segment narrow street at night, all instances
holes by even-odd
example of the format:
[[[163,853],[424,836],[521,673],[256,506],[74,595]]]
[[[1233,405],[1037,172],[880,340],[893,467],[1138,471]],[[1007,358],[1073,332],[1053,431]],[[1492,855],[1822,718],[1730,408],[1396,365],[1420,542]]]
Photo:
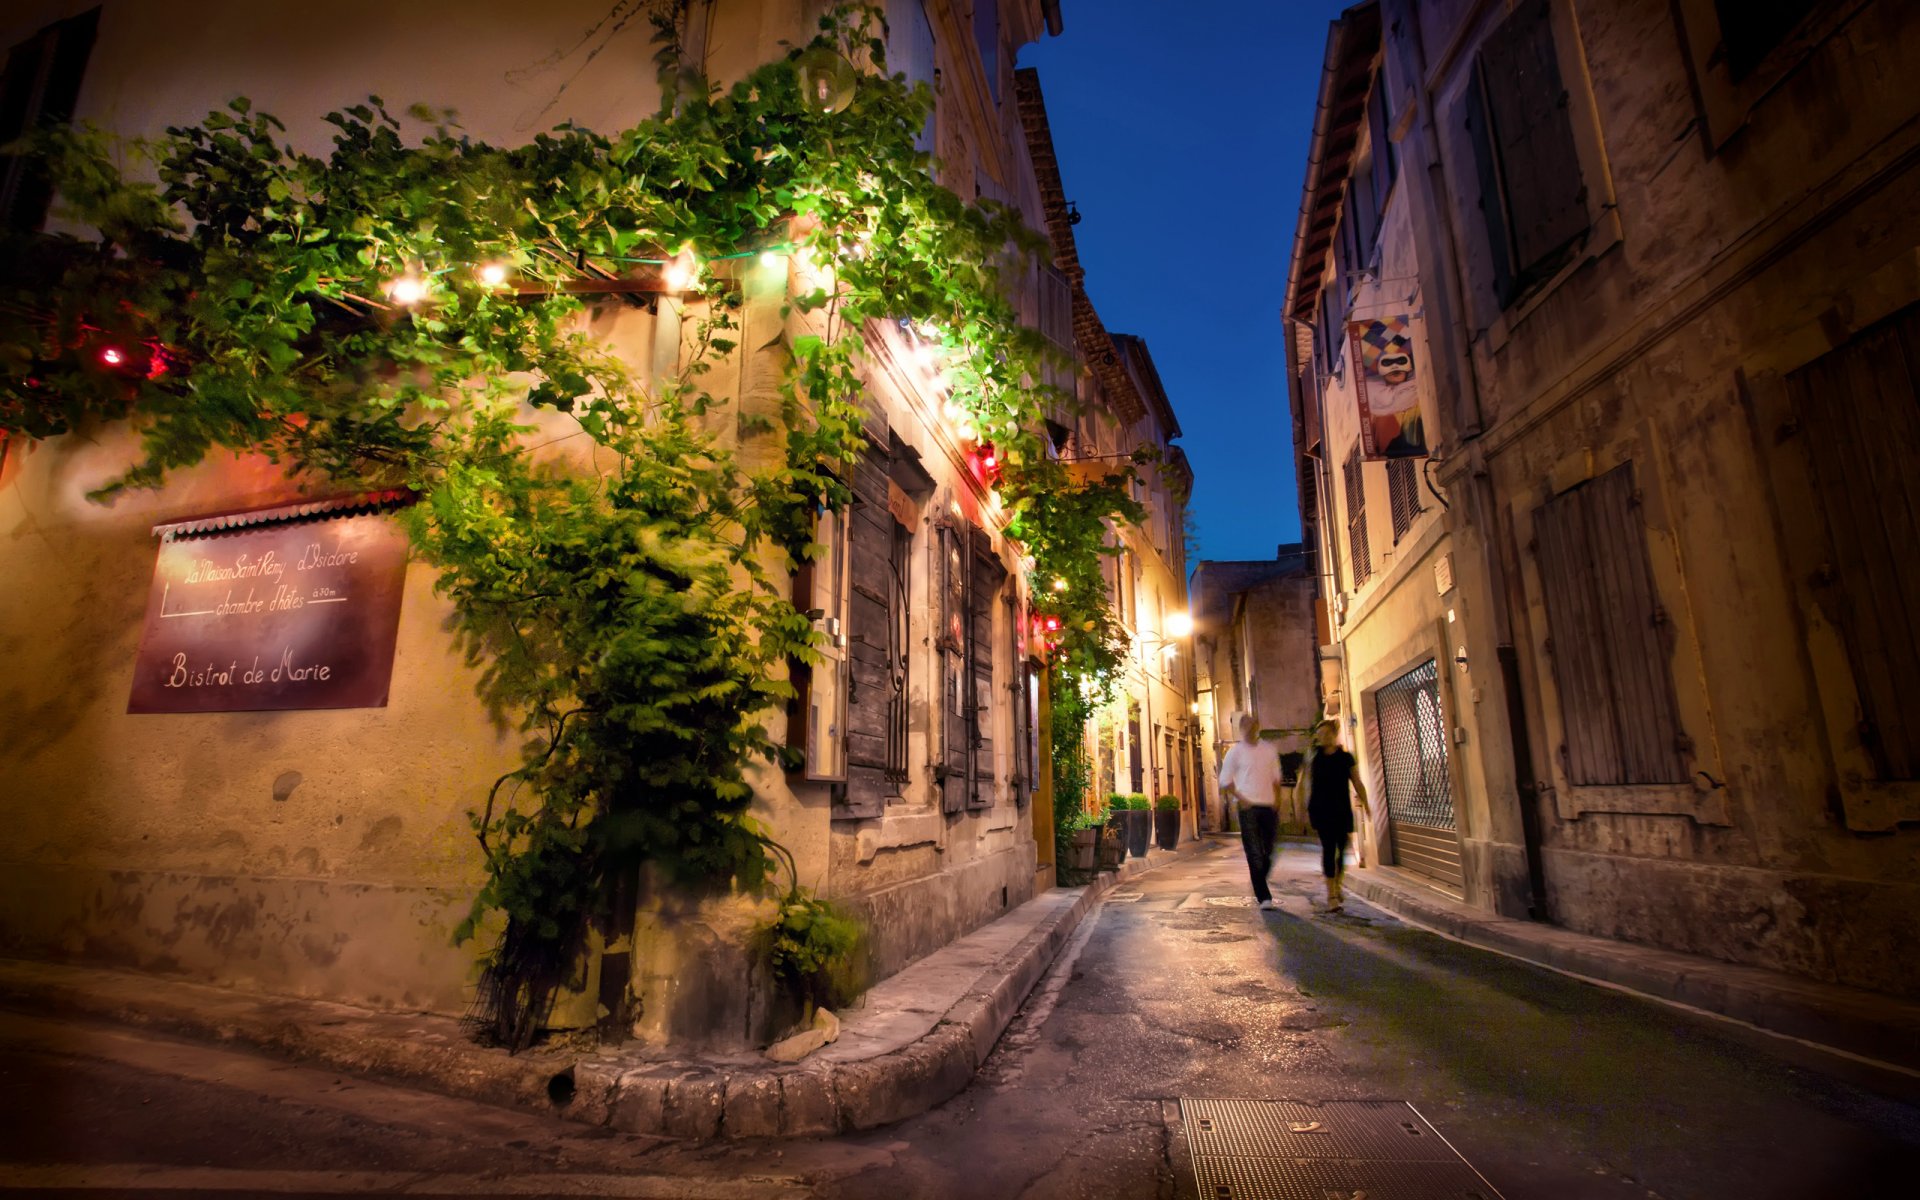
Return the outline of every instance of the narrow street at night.
[[[122,1030],[71,1029],[71,1057],[24,1049],[58,1042],[26,1017],[2,1021],[5,1106],[22,1116],[6,1133],[1,1187],[42,1186],[48,1195],[399,1194],[778,1197],[1140,1200],[1197,1196],[1179,1101],[1199,1099],[1408,1102],[1506,1198],[1775,1198],[1899,1194],[1920,1158],[1920,1082],[1448,941],[1359,902],[1339,916],[1316,911],[1317,857],[1289,845],[1274,876],[1278,912],[1251,908],[1238,847],[1224,845],[1110,894],[1036,989],[970,1087],[937,1109],[897,1125],[832,1140],[684,1145],[505,1112],[226,1051],[207,1051]]]
[[[1901,0],[879,0],[9,0],[0,30],[0,1192],[53,1198],[591,1196],[695,1200],[1861,1200],[1920,1190],[1920,1]]]

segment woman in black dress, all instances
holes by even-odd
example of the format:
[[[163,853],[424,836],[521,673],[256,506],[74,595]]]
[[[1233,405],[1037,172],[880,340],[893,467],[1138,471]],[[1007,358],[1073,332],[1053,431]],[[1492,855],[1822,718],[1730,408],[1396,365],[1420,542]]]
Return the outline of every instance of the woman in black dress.
[[[1308,789],[1306,806],[1308,818],[1321,841],[1323,874],[1327,880],[1327,911],[1340,912],[1344,906],[1341,882],[1347,845],[1355,827],[1349,785],[1363,810],[1371,813],[1366,789],[1358,774],[1354,757],[1339,744],[1340,727],[1337,721],[1328,719],[1314,729],[1314,751],[1307,768],[1300,776],[1300,785]]]

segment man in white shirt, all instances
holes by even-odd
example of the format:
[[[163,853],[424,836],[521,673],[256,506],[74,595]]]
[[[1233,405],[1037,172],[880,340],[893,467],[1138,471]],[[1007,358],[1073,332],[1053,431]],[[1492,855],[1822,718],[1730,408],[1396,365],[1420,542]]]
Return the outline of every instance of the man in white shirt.
[[[1275,805],[1283,773],[1275,745],[1258,737],[1259,724],[1255,715],[1247,714],[1240,719],[1241,740],[1229,748],[1222,762],[1219,777],[1220,794],[1237,802],[1244,851],[1247,859],[1254,893],[1261,909],[1276,909],[1268,882],[1277,835],[1277,813]]]

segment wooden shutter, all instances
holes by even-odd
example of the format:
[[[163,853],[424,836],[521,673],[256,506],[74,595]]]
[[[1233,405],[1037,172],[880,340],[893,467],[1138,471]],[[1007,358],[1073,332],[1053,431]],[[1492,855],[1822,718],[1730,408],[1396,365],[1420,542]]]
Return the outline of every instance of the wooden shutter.
[[[1387,471],[1394,542],[1398,544],[1409,530],[1416,517],[1424,511],[1419,492],[1418,466],[1415,460],[1407,458],[1390,459],[1387,464]]]
[[[1490,125],[1486,97],[1487,88],[1481,64],[1476,60],[1462,105],[1463,123],[1473,148],[1477,207],[1481,213],[1488,246],[1494,309],[1503,308],[1512,295],[1514,280],[1513,255],[1505,195],[1500,178],[1500,166]]]
[[[965,661],[968,623],[967,596],[969,588],[970,528],[964,525],[943,524],[940,529],[940,632],[937,639],[941,673],[939,698],[940,756],[937,769],[941,782],[942,809],[949,814],[967,808],[970,744],[969,691]]]
[[[1353,586],[1357,589],[1370,579],[1372,571],[1367,526],[1364,487],[1364,465],[1360,456],[1360,448],[1357,441],[1344,466],[1344,476],[1350,558],[1353,576]]]
[[[0,146],[39,126],[69,122],[73,117],[85,68],[96,36],[100,11],[97,7],[74,17],[48,25],[30,38],[12,47],[0,72]],[[26,157],[0,156],[0,227],[22,232],[37,231],[45,221],[52,190],[38,165]]]
[[[887,454],[870,447],[855,467],[852,479],[853,502],[849,517],[848,667],[847,774],[845,789],[833,810],[835,818],[854,819],[881,816],[891,789],[886,774],[892,691],[892,561],[895,520],[888,504]]]
[[[1630,464],[1626,464],[1554,498],[1535,512],[1535,537],[1549,626],[1548,649],[1559,694],[1563,729],[1562,755],[1569,782],[1576,785],[1681,783],[1689,779],[1685,734],[1680,726],[1672,688],[1667,617],[1654,591]]]
[[[1550,0],[1523,0],[1488,38],[1480,50],[1480,76],[1505,191],[1516,275],[1523,284],[1530,273],[1546,269],[1557,252],[1587,230],[1586,192],[1572,130],[1568,93],[1563,84],[1551,31]]]
[[[1861,737],[1881,780],[1920,780],[1920,479],[1914,474],[1920,451],[1920,307],[1914,305],[1787,377],[1795,419],[1790,433],[1807,444],[1818,503],[1824,517],[1828,558],[1811,572],[1815,598],[1842,634],[1859,696]]]
[[[995,602],[1007,572],[987,549],[986,537],[977,530],[973,532],[974,553],[972,557],[969,603],[967,651],[971,757],[967,807],[978,809],[991,806],[995,801],[996,767],[994,756],[994,618]]]

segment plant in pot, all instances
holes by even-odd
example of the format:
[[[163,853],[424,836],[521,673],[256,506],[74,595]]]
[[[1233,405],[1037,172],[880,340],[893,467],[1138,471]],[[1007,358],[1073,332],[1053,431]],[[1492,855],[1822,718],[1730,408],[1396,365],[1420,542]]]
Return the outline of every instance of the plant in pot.
[[[1126,856],[1124,796],[1116,795],[1111,797],[1112,807],[1092,815],[1098,838],[1098,869],[1102,871],[1117,870]]]
[[[1149,803],[1145,795],[1136,793],[1127,797],[1127,841],[1129,854],[1137,858],[1147,857],[1152,829],[1152,816]]]
[[[1180,829],[1180,803],[1178,798],[1172,795],[1161,795],[1154,800],[1153,817],[1155,843],[1163,850],[1173,850],[1177,845]]]
[[[1082,811],[1074,814],[1068,818],[1067,824],[1070,831],[1071,859],[1069,865],[1074,871],[1091,872],[1095,866],[1101,827],[1104,823],[1104,814],[1093,814]]]

